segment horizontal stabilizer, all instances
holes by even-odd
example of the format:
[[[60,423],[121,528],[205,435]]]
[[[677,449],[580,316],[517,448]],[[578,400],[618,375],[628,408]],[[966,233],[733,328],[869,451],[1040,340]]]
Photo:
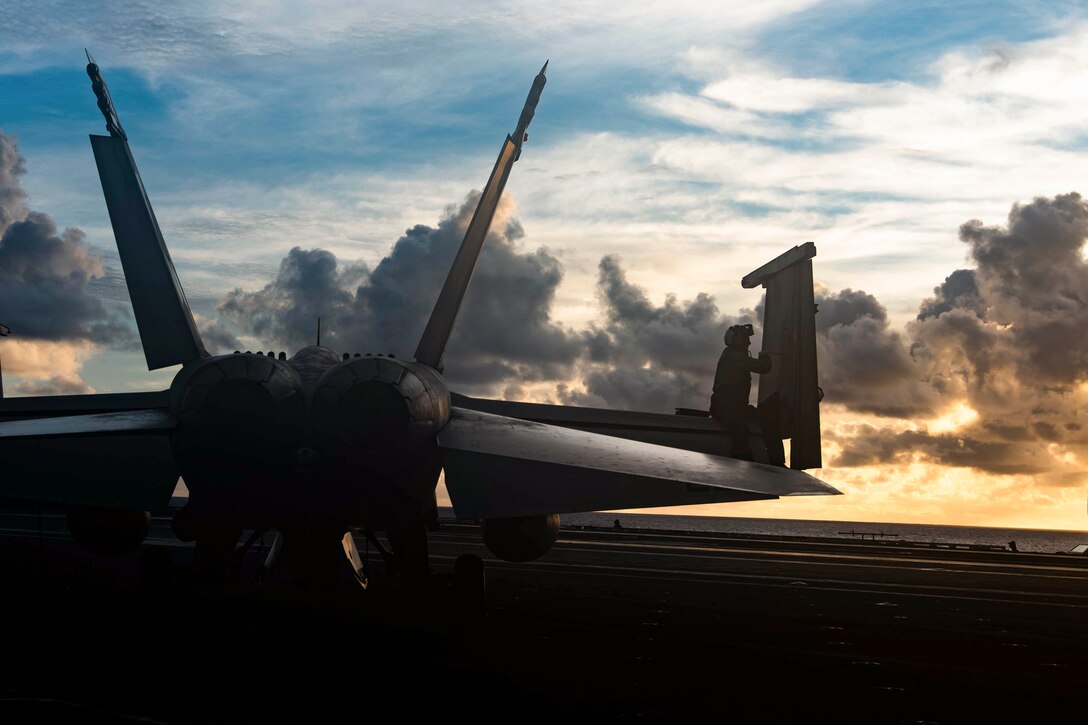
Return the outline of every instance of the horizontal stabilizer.
[[[152,370],[193,361],[207,355],[127,142],[123,138],[91,135],[91,142],[148,367]]]
[[[169,434],[174,425],[174,418],[161,409],[16,420],[0,422],[0,499],[139,510],[152,510],[167,504],[178,480],[178,471],[172,453]]]
[[[496,518],[607,509],[633,508],[766,499],[792,495],[824,495],[840,493],[832,487],[803,472],[477,412],[455,407],[449,424],[438,434],[439,445],[444,451],[445,482],[456,513],[460,518]]]

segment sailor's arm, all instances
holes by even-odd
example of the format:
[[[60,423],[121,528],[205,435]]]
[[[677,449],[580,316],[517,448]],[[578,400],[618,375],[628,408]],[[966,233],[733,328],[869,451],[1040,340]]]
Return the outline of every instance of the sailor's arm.
[[[763,374],[771,371],[772,367],[772,360],[768,352],[763,351],[759,353],[758,358],[749,358],[750,371],[759,374]]]

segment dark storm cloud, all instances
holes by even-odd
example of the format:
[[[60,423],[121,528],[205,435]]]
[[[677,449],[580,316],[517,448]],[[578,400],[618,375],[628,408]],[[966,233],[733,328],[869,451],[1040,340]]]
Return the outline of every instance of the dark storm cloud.
[[[827,402],[846,406],[850,409],[887,416],[908,416],[930,411],[936,402],[931,390],[919,383],[919,374],[904,342],[898,333],[890,329],[886,310],[872,295],[847,288],[837,293],[820,292],[815,296],[818,310],[816,317],[819,377]]]
[[[957,435],[936,435],[921,431],[910,430],[897,432],[866,425],[855,427],[848,436],[828,436],[844,445],[844,451],[834,460],[834,465],[843,467],[894,464],[907,464],[920,461],[955,467],[969,467],[997,474],[1035,474],[1049,471],[1053,466],[1053,460],[1044,450],[1023,444],[1023,439],[995,441],[967,434]]]
[[[25,202],[26,195],[17,183],[26,166],[12,139],[0,132],[0,316],[22,337],[55,340],[89,340],[103,344],[130,344],[134,339],[129,327],[122,322],[117,313],[107,309],[99,299],[88,293],[89,280],[103,275],[102,261],[92,254],[84,242],[85,234],[76,228],[59,231],[49,215],[28,209]]]
[[[277,277],[262,290],[250,293],[235,289],[220,305],[220,312],[244,332],[293,349],[314,342],[318,314],[323,320],[322,342],[342,351],[386,353],[412,356],[478,200],[474,193],[463,205],[452,209],[436,228],[417,224],[395,243],[389,255],[371,270],[360,264],[344,265],[328,250],[294,248],[282,262]],[[559,262],[544,248],[531,252],[521,251],[517,242],[524,234],[518,222],[498,222],[489,234],[444,357],[447,379],[467,392],[495,390],[495,386],[564,378],[583,349],[580,338],[551,320],[550,311],[562,273]]]
[[[922,303],[917,319],[922,320],[933,317],[937,317],[956,308],[974,311],[978,316],[983,317],[985,312],[984,304],[980,296],[975,271],[962,269],[955,271],[945,279],[943,283],[934,289],[935,297],[926,300]]]
[[[885,326],[887,322],[886,309],[871,295],[862,291],[855,291],[848,288],[836,293],[820,292],[815,295],[818,311],[815,319],[817,332],[825,332],[834,326],[850,326],[865,318],[870,318]]]
[[[1035,473],[1077,466],[1076,459],[1088,453],[1088,438],[1081,424],[1077,386],[1088,379],[1088,304],[1088,266],[1083,255],[1088,232],[1088,204],[1075,192],[1012,207],[1006,226],[988,226],[975,219],[960,227],[960,240],[967,244],[975,269],[954,271],[921,306],[916,320],[908,325],[912,374],[946,406],[962,401],[978,416],[953,434],[929,435],[922,432],[863,431],[845,446],[837,465],[858,465],[915,457],[946,465],[969,466],[996,473]],[[1057,485],[1072,485],[1076,477],[1055,474],[1048,479]]]
[[[626,367],[662,366],[666,371],[690,375],[705,375],[709,369],[712,374],[721,346],[721,339],[726,327],[740,321],[722,316],[712,298],[703,292],[693,299],[682,302],[674,295],[667,295],[663,305],[652,305],[643,290],[628,281],[617,256],[605,256],[598,266],[598,293],[603,306],[607,322],[603,329],[593,331],[604,333],[608,342],[607,358]],[[744,321],[757,322],[754,313]]]
[[[1018,378],[1055,385],[1067,385],[1084,379],[1088,370],[1088,335],[1084,334],[1088,320],[1088,266],[1082,253],[1088,233],[1088,206],[1078,193],[1070,193],[1050,199],[1038,198],[1028,205],[1017,205],[1010,211],[1007,227],[988,227],[976,220],[961,226],[960,234],[978,265],[979,286],[989,306],[989,316],[997,323],[1008,325],[1013,343],[1022,353],[1016,362]]]
[[[207,350],[213,354],[227,354],[233,351],[242,350],[242,344],[234,334],[228,330],[217,320],[207,320],[199,319],[197,322],[200,334]]]
[[[275,278],[258,292],[246,293],[238,289],[229,294],[219,306],[220,313],[240,324],[247,334],[258,338],[257,347],[286,347],[293,350],[316,342],[318,316],[324,317],[325,333],[323,343],[338,347],[344,334],[343,322],[350,323],[355,297],[350,284],[357,279],[366,279],[366,267],[349,267],[340,270],[337,258],[330,252],[321,249],[305,250],[295,246],[282,261]]]
[[[568,404],[598,406],[621,409],[671,413],[677,407],[687,407],[705,410],[709,407],[710,389],[713,377],[713,369],[705,379],[694,379],[683,374],[661,369],[640,369],[612,368],[589,372],[583,382],[588,394],[573,393],[568,390],[560,394],[561,401]]]
[[[945,295],[942,305],[927,301],[912,328],[915,354],[933,368],[957,369],[972,399],[983,407],[1006,405],[1012,390],[1036,398],[1065,391],[1088,377],[1088,336],[1082,334],[1088,324],[1088,266],[1082,254],[1088,231],[1088,205],[1075,193],[1013,206],[1006,227],[986,226],[976,219],[961,226],[960,233],[978,267],[973,272],[974,291],[965,283],[958,285],[959,293]],[[953,280],[951,276],[937,293]]]
[[[703,292],[683,303],[674,295],[668,295],[662,305],[651,304],[644,290],[628,281],[618,257],[606,256],[599,262],[597,288],[605,319],[603,327],[593,327],[583,338],[589,360],[597,365],[586,372],[582,380],[586,393],[564,387],[556,390],[562,402],[600,405],[617,408],[669,412],[676,407],[707,408],[716,364],[722,348],[722,336],[726,327],[741,322],[759,323],[755,311],[742,311],[735,319],[722,315],[711,297]]]

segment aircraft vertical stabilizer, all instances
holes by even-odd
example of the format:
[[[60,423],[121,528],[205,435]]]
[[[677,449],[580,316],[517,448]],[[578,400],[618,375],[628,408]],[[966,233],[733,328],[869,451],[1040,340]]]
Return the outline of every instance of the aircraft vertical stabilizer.
[[[111,136],[90,135],[92,146],[148,367],[152,370],[193,361],[207,355],[129,147],[97,65],[91,61],[86,68]]]
[[[547,67],[546,62],[534,80],[513,136],[507,136],[451,268],[415,353],[415,360],[436,369],[441,369],[442,356],[482,247],[513,165],[520,156],[522,144],[527,137],[526,130],[535,112],[535,108],[546,81],[545,71]]]
[[[780,429],[784,438],[791,438],[790,467],[798,470],[822,467],[819,403],[822,395],[818,385],[815,327],[816,306],[814,300],[812,266],[811,260],[816,254],[815,244],[809,242],[792,249],[744,277],[741,286],[751,288],[761,285],[766,289],[762,350],[771,354],[772,370],[759,378],[759,402],[761,406],[775,393],[779,395],[781,407]]]

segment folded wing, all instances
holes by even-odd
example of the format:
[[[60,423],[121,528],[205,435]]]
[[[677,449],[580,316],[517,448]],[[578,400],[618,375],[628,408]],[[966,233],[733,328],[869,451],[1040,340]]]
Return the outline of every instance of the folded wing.
[[[450,422],[437,437],[444,452],[445,482],[455,510],[460,518],[496,518],[582,511],[768,499],[792,495],[826,495],[839,493],[836,489],[803,472],[494,415],[455,407]]]

